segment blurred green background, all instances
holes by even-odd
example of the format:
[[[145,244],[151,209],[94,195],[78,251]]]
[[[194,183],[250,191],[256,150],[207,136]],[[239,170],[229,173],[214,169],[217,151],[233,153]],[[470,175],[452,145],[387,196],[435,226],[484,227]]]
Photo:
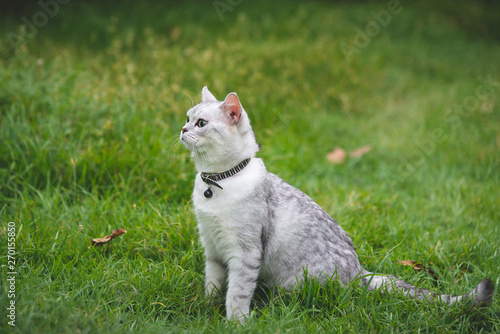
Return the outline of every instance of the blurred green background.
[[[447,308],[344,289],[333,283],[325,289],[332,297],[313,284],[297,297],[256,296],[253,317],[245,329],[223,322],[224,300],[206,302],[203,297],[203,252],[199,244],[190,199],[195,171],[188,154],[177,139],[188,109],[200,101],[201,88],[206,85],[219,100],[235,90],[250,117],[268,169],[307,193],[341,224],[354,240],[364,267],[402,276],[420,286],[456,294],[470,290],[486,275],[499,284],[500,128],[500,4],[496,1],[259,1],[237,0],[193,1],[42,1],[14,1],[0,8],[0,245],[3,272],[7,273],[7,221],[16,223],[17,295],[17,332],[141,332],[186,331],[309,332],[342,331],[354,332],[423,331],[438,327],[442,331],[500,331],[499,304],[472,313],[464,306]],[[326,156],[337,146],[348,152],[369,145],[370,152],[335,165]],[[129,232],[100,249],[87,250],[91,238],[101,237],[122,226]],[[396,264],[402,260],[417,260],[439,273],[439,280]],[[2,279],[0,303],[7,306],[7,282]],[[2,330],[12,328],[2,319]]]

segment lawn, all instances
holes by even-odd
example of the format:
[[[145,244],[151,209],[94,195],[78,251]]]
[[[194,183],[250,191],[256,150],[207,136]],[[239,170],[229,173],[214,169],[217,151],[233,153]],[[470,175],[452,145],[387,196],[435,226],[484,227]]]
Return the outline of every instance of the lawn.
[[[235,90],[251,119],[267,169],[307,193],[341,224],[355,242],[362,265],[368,270],[397,275],[418,286],[448,294],[462,294],[473,289],[486,276],[500,285],[500,6],[492,1],[336,1],[165,1],[75,1],[41,5],[34,0],[3,8],[0,12],[0,248],[1,263],[0,333],[201,333],[284,333],[500,332],[500,305],[497,300],[488,308],[477,309],[466,303],[450,306],[401,298],[331,282],[322,287],[312,280],[297,292],[271,291],[261,286],[254,297],[251,317],[244,326],[225,321],[224,298],[208,300],[203,297],[203,256],[190,197],[195,173],[189,154],[177,140],[188,109],[200,101],[201,89],[206,84],[219,100]],[[336,146],[348,152],[369,145],[369,153],[334,164],[326,157]],[[88,248],[93,238],[104,237],[120,227],[128,232],[100,247]],[[417,270],[399,263],[405,259],[418,262],[428,270]]]

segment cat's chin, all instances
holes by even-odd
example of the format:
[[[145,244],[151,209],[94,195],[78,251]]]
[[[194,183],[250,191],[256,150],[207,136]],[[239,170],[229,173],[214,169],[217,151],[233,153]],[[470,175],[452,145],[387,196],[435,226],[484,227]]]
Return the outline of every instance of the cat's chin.
[[[200,152],[194,149],[191,153],[195,167],[198,172],[213,173],[221,173],[227,171],[236,166],[246,159],[254,157],[253,156],[237,157],[237,156],[225,158],[216,158],[219,156],[216,154],[211,155],[207,152]]]
[[[191,143],[187,142],[183,140],[181,140],[181,141],[185,148],[191,152],[192,152],[196,149],[194,145]]]
[[[197,141],[192,140],[189,136],[181,135],[180,140],[184,147],[190,151],[193,152],[199,150]]]

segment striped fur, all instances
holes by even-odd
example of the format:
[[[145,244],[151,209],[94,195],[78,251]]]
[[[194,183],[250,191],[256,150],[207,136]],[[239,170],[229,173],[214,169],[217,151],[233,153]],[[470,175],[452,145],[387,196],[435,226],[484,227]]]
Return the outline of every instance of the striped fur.
[[[229,94],[223,102],[217,101],[205,86],[202,93],[202,102],[189,110],[187,114],[189,118],[181,133],[180,140],[191,152],[197,171],[193,194],[193,200],[201,241],[205,251],[206,264],[205,293],[211,295],[222,290],[227,281],[226,309],[228,318],[240,321],[249,315],[250,302],[259,278],[270,287],[278,286],[289,288],[301,283],[306,268],[308,276],[324,281],[333,276],[345,285],[358,277],[369,290],[378,289],[419,299],[436,299],[450,304],[471,298],[475,305],[491,303],[494,289],[493,283],[485,278],[471,293],[460,296],[438,295],[411,285],[390,275],[377,275],[367,272],[361,267],[353,242],[336,221],[308,196],[273,174],[268,172],[262,160],[254,157],[259,148],[248,117],[234,93]],[[203,195],[207,188],[207,183],[203,182],[202,175],[223,172],[231,169],[247,158],[252,158],[246,167],[232,176],[219,180],[220,188],[213,188],[213,195],[208,198]],[[207,121],[205,126],[199,127],[199,119]]]

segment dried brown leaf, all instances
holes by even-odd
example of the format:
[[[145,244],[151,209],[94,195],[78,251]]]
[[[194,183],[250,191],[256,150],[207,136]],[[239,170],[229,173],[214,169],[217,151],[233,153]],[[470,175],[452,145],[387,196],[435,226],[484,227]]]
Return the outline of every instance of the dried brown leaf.
[[[421,264],[415,261],[409,260],[401,260],[403,261],[399,261],[398,264],[409,266],[418,271],[425,271],[435,279],[438,279],[438,276],[434,273],[432,269],[428,268]]]
[[[123,234],[127,233],[127,231],[125,229],[121,228],[120,229],[114,230],[113,231],[111,235],[106,236],[102,238],[95,238],[91,240],[91,245],[87,248],[90,249],[91,249],[92,246],[101,246],[106,243],[115,238]]]
[[[340,164],[344,162],[346,158],[346,153],[342,148],[336,147],[333,151],[327,154],[327,158],[329,162],[336,164]]]
[[[399,264],[412,267],[417,270],[422,270],[423,268],[423,266],[417,262],[416,261],[408,260],[403,260],[397,263],[399,263]]]
[[[349,153],[349,157],[353,158],[358,157],[360,157],[367,153],[371,150],[371,146],[363,146]]]

